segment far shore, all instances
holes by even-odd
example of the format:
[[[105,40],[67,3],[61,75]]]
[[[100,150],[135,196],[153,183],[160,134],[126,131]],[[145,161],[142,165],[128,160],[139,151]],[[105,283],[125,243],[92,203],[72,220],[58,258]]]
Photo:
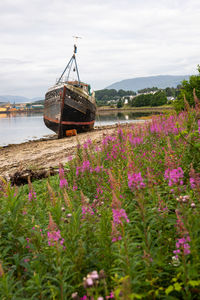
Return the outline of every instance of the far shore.
[[[122,112],[158,112],[171,111],[175,109],[171,106],[160,106],[158,107],[126,107],[120,108],[102,107],[97,107],[97,113],[103,114],[103,113]],[[10,111],[0,111],[0,113],[5,114],[11,115],[27,113],[43,113],[44,111],[43,109],[37,110],[31,110],[32,109],[28,110]]]
[[[158,107],[130,107],[116,108],[98,107],[97,110],[98,113],[111,112],[162,112],[170,110],[171,111],[175,109],[171,106],[160,106]]]

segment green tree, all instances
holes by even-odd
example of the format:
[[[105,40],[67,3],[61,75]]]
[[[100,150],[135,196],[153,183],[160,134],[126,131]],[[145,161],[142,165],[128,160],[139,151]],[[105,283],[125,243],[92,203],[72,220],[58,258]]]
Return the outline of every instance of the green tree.
[[[153,106],[161,106],[167,103],[167,99],[166,94],[164,91],[158,91],[158,92],[154,94],[151,100],[151,101],[150,105]]]
[[[158,88],[156,87],[152,87],[150,88],[146,88],[138,90],[138,91],[139,94],[143,93],[147,93],[155,91],[158,91]]]
[[[132,104],[133,107],[137,107],[150,106],[153,95],[151,94],[142,94],[138,96],[133,99]]]
[[[117,108],[121,108],[123,105],[121,98],[117,103]]]
[[[195,104],[195,103],[193,95],[194,88],[197,97],[200,98],[200,66],[199,64],[197,68],[198,72],[198,75],[194,75],[190,76],[189,81],[185,80],[182,83],[182,87],[180,92],[178,96],[176,101],[174,101],[174,106],[177,112],[178,112],[184,109],[185,105],[184,97],[192,108],[193,106],[194,108]]]
[[[166,96],[169,97],[173,96],[174,98],[175,94],[175,88],[171,87],[173,88],[168,87],[166,89],[165,87]]]

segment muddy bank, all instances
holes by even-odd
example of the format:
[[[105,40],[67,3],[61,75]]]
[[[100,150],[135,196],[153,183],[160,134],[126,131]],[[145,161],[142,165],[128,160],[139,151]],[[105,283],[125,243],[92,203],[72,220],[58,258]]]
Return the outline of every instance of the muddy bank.
[[[78,134],[78,136],[68,137],[58,140],[56,135],[52,135],[46,139],[39,140],[26,142],[21,144],[11,145],[4,147],[0,148],[0,175],[8,179],[16,172],[23,172],[26,170],[38,171],[39,169],[46,170],[59,165],[59,163],[66,163],[69,157],[74,155],[76,150],[77,142],[77,137],[80,144],[82,144],[88,139],[90,139],[96,143],[100,143],[102,139],[105,135],[110,135],[115,133],[117,129],[118,125],[112,125],[110,126],[106,126],[102,128],[96,128],[94,131],[85,133]],[[122,124],[119,126],[124,127],[135,125],[137,123],[130,123],[128,124]]]

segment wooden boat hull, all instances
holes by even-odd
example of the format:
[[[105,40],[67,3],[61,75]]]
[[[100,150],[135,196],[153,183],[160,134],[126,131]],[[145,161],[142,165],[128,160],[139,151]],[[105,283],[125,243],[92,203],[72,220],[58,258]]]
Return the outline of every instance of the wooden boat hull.
[[[96,104],[89,101],[88,96],[84,96],[84,94],[78,93],[76,92],[76,88],[71,88],[66,85],[63,86],[56,88],[46,93],[45,97],[44,116],[44,122],[47,127],[57,133],[59,138],[66,136],[66,130],[76,129],[78,133],[79,132],[89,131],[93,129],[95,120],[96,110]]]

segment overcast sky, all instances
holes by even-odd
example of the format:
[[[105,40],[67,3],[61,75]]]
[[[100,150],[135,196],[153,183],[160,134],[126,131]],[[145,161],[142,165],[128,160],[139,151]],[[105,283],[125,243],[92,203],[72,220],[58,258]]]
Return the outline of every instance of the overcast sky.
[[[91,0],[0,0],[0,95],[19,95],[27,97],[43,97],[47,89],[54,84],[56,79],[61,74],[72,54],[74,41],[72,36],[77,35],[82,37],[78,42],[78,50],[77,59],[81,80],[91,84],[94,90],[101,89],[117,81],[130,78],[164,74],[175,75],[197,74],[197,66],[200,62],[200,0]]]

